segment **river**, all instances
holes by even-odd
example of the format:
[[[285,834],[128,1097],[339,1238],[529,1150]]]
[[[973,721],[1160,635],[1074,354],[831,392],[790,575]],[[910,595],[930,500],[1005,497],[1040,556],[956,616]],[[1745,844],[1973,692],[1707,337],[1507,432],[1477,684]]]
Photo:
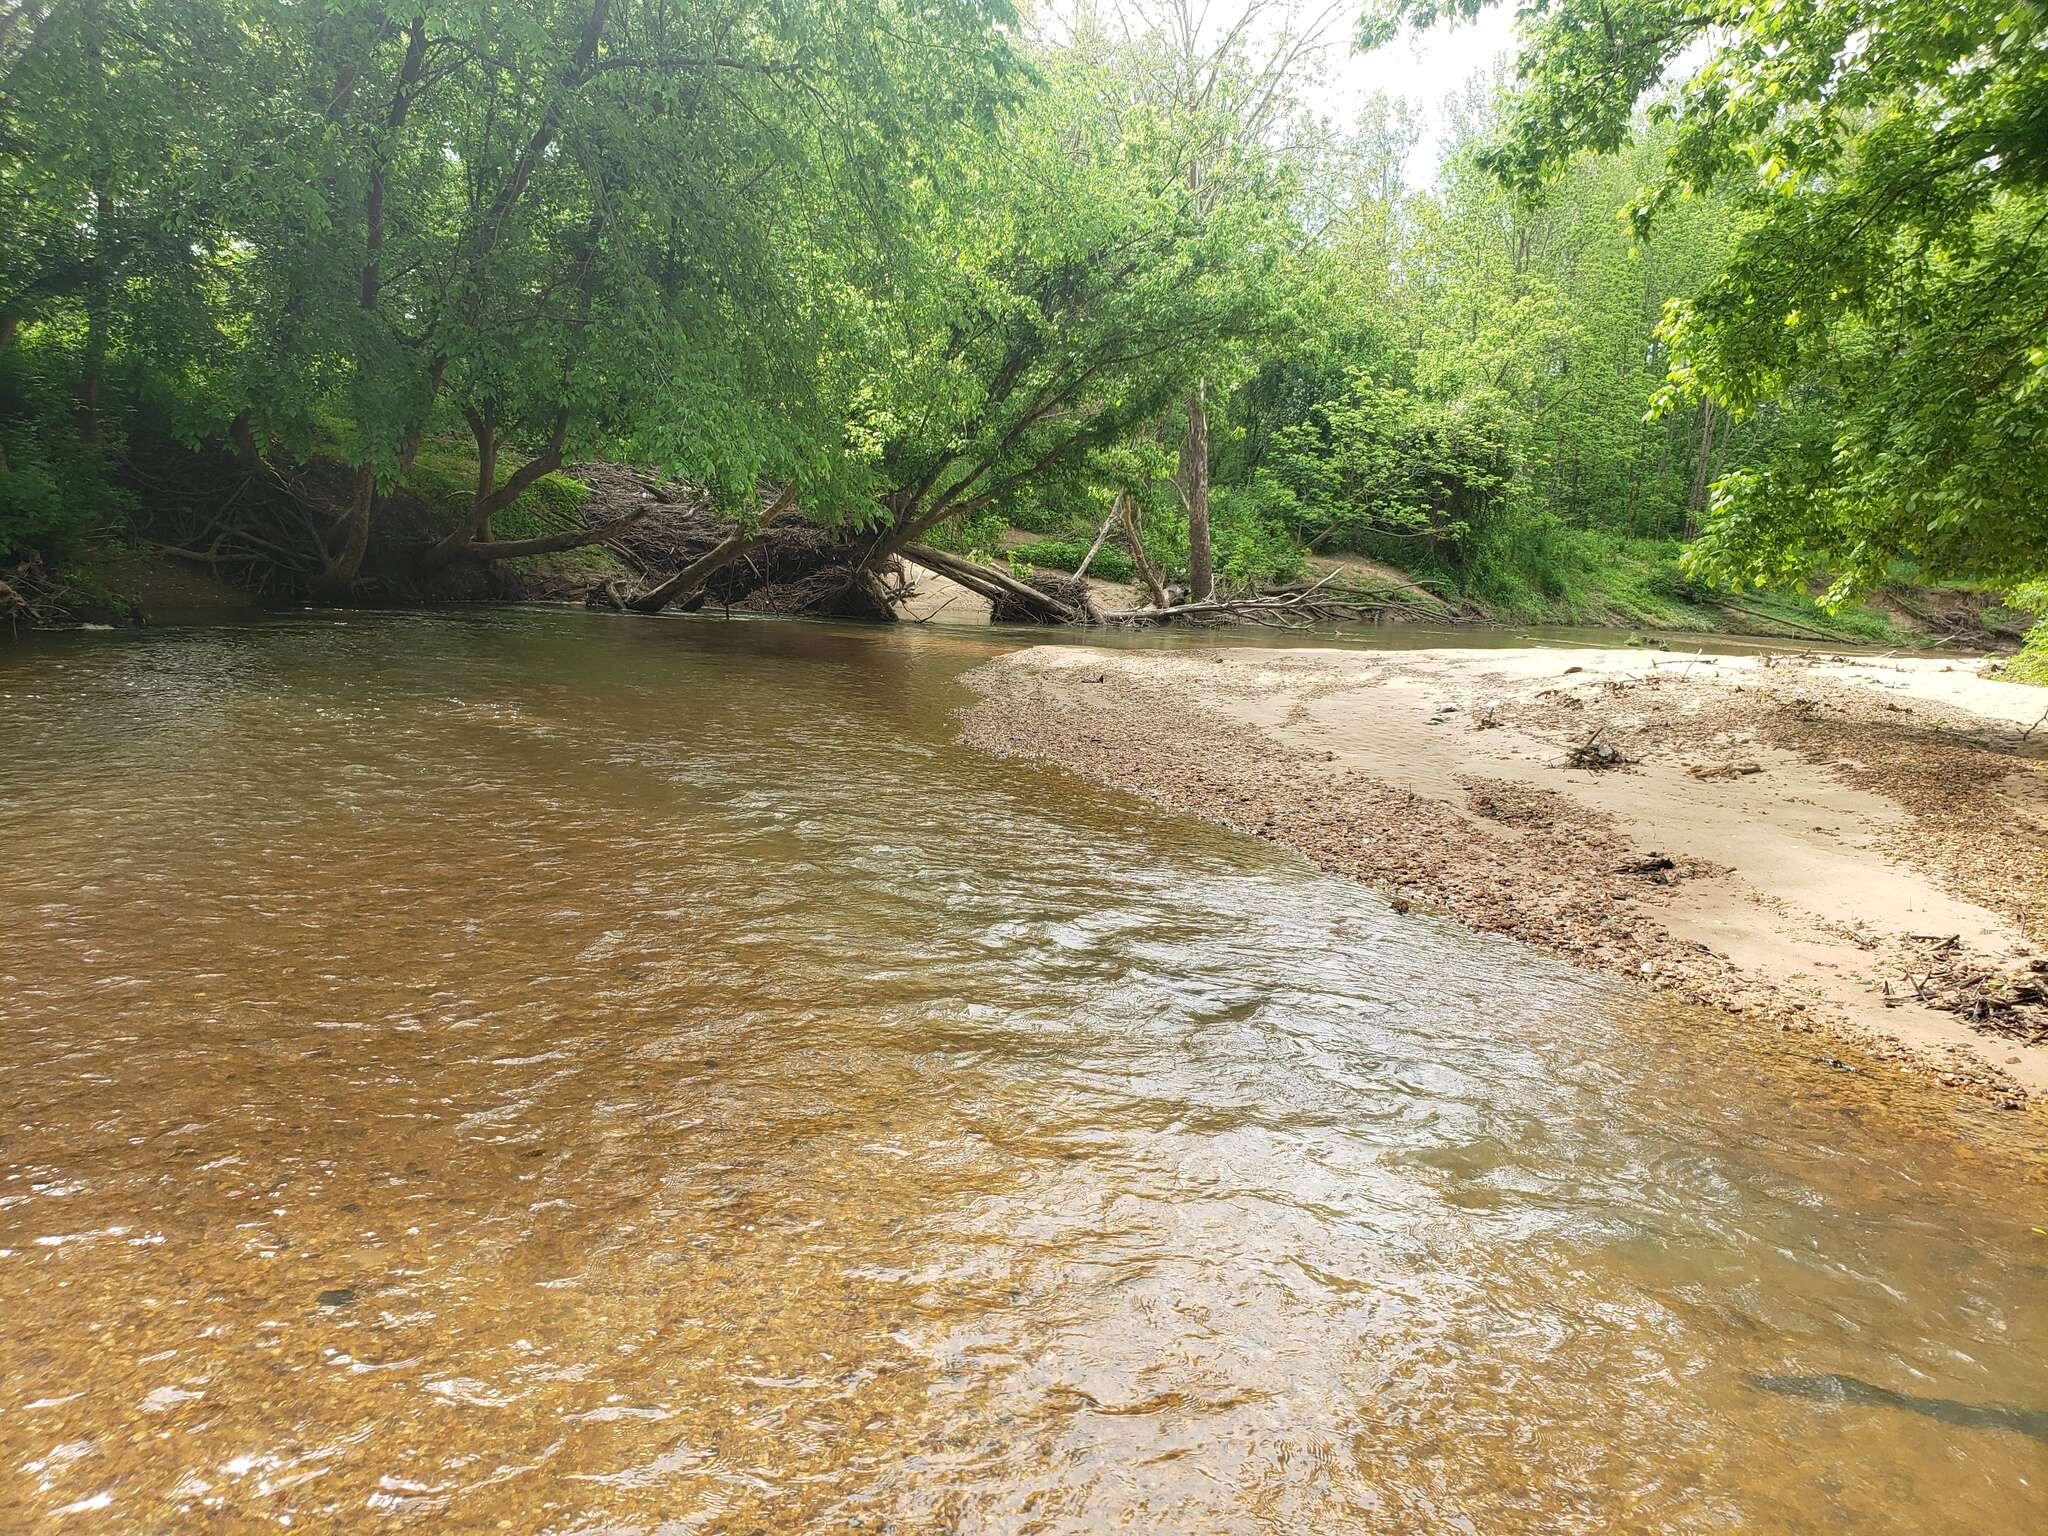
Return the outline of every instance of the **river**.
[[[1826,1048],[1719,1018],[1386,904],[1280,850],[953,743],[960,673],[999,641],[955,631],[496,612],[302,617],[250,626],[49,638],[0,652],[0,1527],[10,1531],[1029,1532],[2024,1532],[2048,1527],[2048,1185],[2017,1121],[1912,1083],[1812,1062]]]

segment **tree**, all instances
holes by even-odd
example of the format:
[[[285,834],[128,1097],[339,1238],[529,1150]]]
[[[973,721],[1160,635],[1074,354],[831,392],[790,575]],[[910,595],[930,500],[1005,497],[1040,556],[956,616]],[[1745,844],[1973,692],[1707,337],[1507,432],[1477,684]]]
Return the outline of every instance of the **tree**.
[[[427,564],[528,553],[531,543],[493,541],[491,520],[542,475],[580,451],[621,454],[698,483],[730,507],[749,509],[764,478],[838,505],[863,484],[846,448],[844,387],[863,359],[860,292],[904,237],[899,196],[1007,97],[1016,68],[1001,0],[706,0],[444,0],[428,5],[300,5],[281,0],[89,0],[10,13],[0,44],[3,191],[33,234],[0,258],[0,309],[11,335],[30,320],[77,355],[81,425],[97,432],[110,357],[177,402],[168,419],[180,437],[234,436],[249,458],[340,458],[348,473],[337,505],[312,507],[318,585],[344,593],[359,576],[378,510],[430,435],[469,432],[479,465],[468,513],[422,554]],[[141,323],[184,308],[183,335]]]
[[[1147,98],[1168,112],[1180,128],[1175,156],[1197,217],[1214,217],[1230,199],[1252,194],[1286,152],[1278,140],[1297,124],[1300,88],[1318,68],[1343,8],[1341,0],[1249,0],[1211,29],[1212,8],[1195,0],[1127,0],[1118,7],[1125,35],[1124,53]],[[1190,588],[1196,602],[1215,595],[1210,496],[1211,485],[1210,378],[1198,374],[1181,401],[1185,417],[1177,484],[1187,517]]]
[[[1288,241],[1283,202],[1265,189],[1207,207],[1186,182],[1184,123],[1146,98],[1131,77],[1094,47],[1050,48],[1038,62],[1043,82],[1006,119],[1000,133],[964,146],[949,178],[919,188],[916,219],[927,232],[922,262],[874,302],[875,334],[894,338],[888,365],[867,379],[855,433],[868,444],[879,485],[870,560],[878,562],[940,524],[988,506],[1006,507],[1030,489],[1100,471],[1100,458],[1150,430],[1194,376],[1286,323],[1280,263]]]
[[[1738,223],[1724,270],[1668,312],[1661,332],[1671,351],[1668,403],[1702,402],[1742,418],[1803,397],[1829,401],[1832,425],[1808,418],[1781,455],[1722,477],[1692,557],[1697,568],[1721,576],[1780,583],[1823,563],[1841,575],[1838,596],[1876,580],[1902,556],[1932,573],[2012,579],[2048,568],[2048,519],[2037,489],[2048,475],[2048,353],[2040,342],[2048,285],[2048,10],[2035,0],[1814,0],[1799,6],[1757,6],[1745,0],[1522,0],[1521,92],[1488,163],[1512,187],[1545,184],[1580,150],[1615,151],[1647,122],[1669,135],[1661,166],[1635,211],[1638,229],[1652,229],[1691,198],[1717,194],[1731,201]],[[1383,41],[1395,24],[1470,15],[1488,0],[1386,0],[1367,11],[1362,40]]]

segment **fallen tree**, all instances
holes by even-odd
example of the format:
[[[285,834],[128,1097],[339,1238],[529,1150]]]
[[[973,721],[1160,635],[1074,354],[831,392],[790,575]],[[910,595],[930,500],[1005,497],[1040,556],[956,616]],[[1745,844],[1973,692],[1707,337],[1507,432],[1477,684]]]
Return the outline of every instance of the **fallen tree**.
[[[622,606],[638,613],[657,613],[677,602],[688,604],[698,599],[712,577],[756,549],[773,525],[795,504],[795,489],[786,487],[776,498],[757,527],[750,529],[736,523],[732,532],[690,561],[666,580],[627,598]]]
[[[1329,589],[1339,573],[1334,571],[1314,583],[1295,592],[1191,601],[1104,612],[1104,623],[1132,625],[1172,620],[1226,622],[1234,620],[1280,627],[1296,627],[1339,622],[1371,622],[1391,609],[1413,609],[1386,597],[1358,595]]]
[[[957,582],[991,601],[993,608],[1007,607],[1018,616],[1051,623],[1082,624],[1092,622],[1082,582],[1082,599],[1079,603],[1023,581],[1006,571],[916,543],[904,546],[901,552],[906,559]]]

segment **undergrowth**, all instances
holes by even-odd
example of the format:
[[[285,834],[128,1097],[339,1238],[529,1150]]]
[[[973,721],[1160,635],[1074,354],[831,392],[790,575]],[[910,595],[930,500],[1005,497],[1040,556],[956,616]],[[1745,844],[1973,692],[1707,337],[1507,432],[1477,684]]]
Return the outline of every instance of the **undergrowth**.
[[[2038,621],[2025,638],[2020,651],[2005,668],[2002,675],[2014,681],[2048,685],[2048,578],[2021,587],[2011,594],[2010,603],[2019,610],[2036,616]]]

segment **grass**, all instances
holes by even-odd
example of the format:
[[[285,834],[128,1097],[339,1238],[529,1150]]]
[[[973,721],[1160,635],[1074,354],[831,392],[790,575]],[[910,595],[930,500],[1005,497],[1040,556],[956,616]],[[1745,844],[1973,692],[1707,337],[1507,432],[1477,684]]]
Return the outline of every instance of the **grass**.
[[[584,524],[583,508],[592,494],[586,484],[556,471],[540,477],[511,504],[492,517],[493,536],[504,541],[541,536]],[[450,527],[468,515],[478,470],[475,453],[456,443],[425,444],[415,457],[406,477],[406,484]],[[608,564],[611,558],[596,545],[545,555],[521,557],[506,563],[514,569],[594,567]],[[511,473],[518,461],[500,461],[500,476]]]
[[[579,525],[591,490],[583,483],[558,472],[541,476],[519,498],[493,518],[493,529],[497,537],[508,539],[533,537]],[[452,445],[432,444],[421,448],[407,473],[407,486],[453,524],[468,514],[478,470],[475,455]],[[508,475],[517,464],[504,463],[499,473]]]
[[[1076,569],[1087,555],[1093,539],[1045,537],[1011,549],[1008,553],[1013,561],[1023,564],[1070,572]],[[1129,582],[1136,576],[1135,564],[1129,553],[1106,543],[1097,552],[1089,568],[1091,575],[1106,581]]]
[[[1374,551],[1393,564],[1446,584],[1482,615],[1522,622],[1640,628],[1684,632],[1787,632],[1859,644],[1908,644],[1915,638],[1874,608],[1857,605],[1830,612],[1806,591],[1722,591],[1696,581],[1681,568],[1682,544],[1677,540],[1633,537],[1609,531],[1568,528],[1547,519],[1526,519],[1498,525],[1470,543],[1461,568],[1439,557],[1416,561],[1412,547]]]

